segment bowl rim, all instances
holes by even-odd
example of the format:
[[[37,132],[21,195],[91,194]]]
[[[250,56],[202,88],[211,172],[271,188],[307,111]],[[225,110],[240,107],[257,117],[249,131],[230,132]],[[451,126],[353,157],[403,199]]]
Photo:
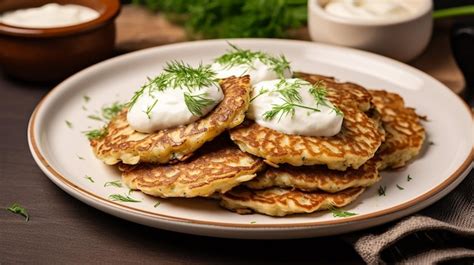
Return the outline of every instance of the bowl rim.
[[[39,38],[58,37],[72,35],[89,31],[100,27],[108,23],[113,20],[117,17],[121,10],[121,5],[119,0],[100,0],[105,6],[105,10],[102,12],[98,12],[101,14],[97,18],[83,23],[67,26],[62,27],[46,28],[35,28],[19,27],[6,24],[0,22],[0,35],[6,35],[20,37]]]
[[[341,16],[337,16],[327,13],[322,7],[319,0],[308,0],[308,19],[313,16],[318,16],[322,18],[333,22],[347,25],[366,26],[387,26],[401,24],[413,21],[419,19],[427,14],[431,14],[433,9],[433,4],[431,0],[420,0],[422,4],[421,8],[411,15],[407,17],[401,18],[390,19],[380,20],[372,20],[356,19],[346,18]]]

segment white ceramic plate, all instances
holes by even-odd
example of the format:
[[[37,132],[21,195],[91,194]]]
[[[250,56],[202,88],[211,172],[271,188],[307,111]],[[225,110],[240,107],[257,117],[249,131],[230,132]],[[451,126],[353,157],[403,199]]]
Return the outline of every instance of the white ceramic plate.
[[[396,171],[382,173],[382,181],[365,192],[357,201],[344,209],[358,214],[347,218],[337,218],[326,212],[277,218],[260,215],[239,215],[220,208],[215,201],[203,199],[157,199],[133,191],[130,196],[142,202],[112,202],[108,195],[128,193],[128,188],[104,187],[105,182],[119,180],[119,172],[95,158],[82,132],[103,125],[86,117],[103,106],[118,101],[126,102],[136,89],[145,82],[147,76],[155,76],[167,60],[181,60],[194,64],[201,62],[207,63],[229,48],[224,40],[190,42],[149,49],[117,57],[93,66],[71,77],[52,90],[40,103],[32,115],[28,131],[28,137],[31,151],[39,166],[54,183],[71,195],[95,208],[131,221],[163,229],[202,235],[237,238],[293,238],[332,235],[374,226],[415,212],[435,202],[452,190],[467,174],[472,167],[474,128],[470,111],[456,95],[443,85],[427,75],[407,65],[370,53],[349,49],[299,41],[254,39],[240,39],[231,42],[241,47],[286,55],[295,70],[334,76],[342,80],[349,80],[370,88],[383,89],[401,94],[409,106],[415,107],[419,114],[428,116],[430,122],[424,122],[430,144],[426,145],[421,155],[407,167]],[[386,196],[379,196],[377,191],[380,185],[386,186]],[[66,121],[71,121],[72,129],[67,126]],[[87,103],[83,96],[87,96],[91,99]],[[86,175],[91,177],[95,182],[86,179]],[[412,181],[406,181],[409,174]],[[153,207],[160,200],[160,206]]]

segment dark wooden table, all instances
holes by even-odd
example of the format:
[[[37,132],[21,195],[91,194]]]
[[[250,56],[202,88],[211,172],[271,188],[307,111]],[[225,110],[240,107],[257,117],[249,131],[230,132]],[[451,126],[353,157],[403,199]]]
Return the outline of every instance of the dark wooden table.
[[[256,241],[221,239],[192,236],[155,229],[132,223],[110,216],[84,204],[68,195],[52,183],[37,167],[29,152],[26,135],[28,119],[35,106],[52,86],[38,86],[9,80],[0,74],[0,197],[0,208],[4,208],[15,202],[27,208],[32,218],[26,223],[22,217],[0,209],[0,264],[13,264],[26,263],[43,264],[84,263],[145,263],[168,264],[253,264],[266,263],[331,264],[362,264],[362,260],[352,248],[339,237],[278,241]],[[445,35],[441,28],[434,37],[432,43],[426,53],[412,64],[417,67],[433,75],[456,91],[462,87],[463,81],[449,54]]]

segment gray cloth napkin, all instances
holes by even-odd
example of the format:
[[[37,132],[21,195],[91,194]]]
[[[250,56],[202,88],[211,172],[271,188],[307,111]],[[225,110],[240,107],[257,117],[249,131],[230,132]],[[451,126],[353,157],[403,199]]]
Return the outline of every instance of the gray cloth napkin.
[[[405,218],[399,221],[368,230],[347,235],[345,239],[349,241],[367,264],[391,264],[395,263],[406,264],[438,264],[442,263],[459,264],[474,264],[474,205],[473,201],[474,171],[473,169],[466,178],[456,189],[436,203],[414,215]]]

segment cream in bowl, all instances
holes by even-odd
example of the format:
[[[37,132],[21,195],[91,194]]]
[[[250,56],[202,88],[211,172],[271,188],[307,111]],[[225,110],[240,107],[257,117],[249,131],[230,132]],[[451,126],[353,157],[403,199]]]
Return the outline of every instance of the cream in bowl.
[[[378,53],[403,61],[411,60],[421,53],[426,47],[431,36],[432,28],[432,0],[309,0],[308,5],[308,24],[311,38],[315,41],[362,49]]]
[[[85,6],[72,4],[62,5],[55,3],[51,3],[39,7],[27,8],[10,11],[0,14],[0,22],[12,26],[30,28],[49,28],[71,26],[87,22],[95,19],[99,17],[99,12],[91,8]]]

